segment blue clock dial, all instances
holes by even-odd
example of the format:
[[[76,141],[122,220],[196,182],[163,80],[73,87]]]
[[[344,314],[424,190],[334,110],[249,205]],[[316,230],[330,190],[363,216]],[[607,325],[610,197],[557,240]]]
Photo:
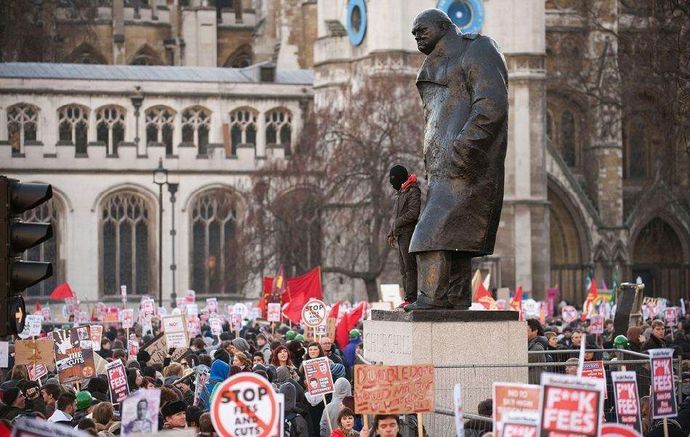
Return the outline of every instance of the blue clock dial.
[[[347,21],[346,26],[348,35],[351,43],[355,46],[357,46],[361,44],[366,33],[367,25],[367,14],[365,0],[349,0],[347,12]]]
[[[460,29],[464,33],[477,33],[481,30],[484,20],[484,10],[482,0],[439,0],[437,4],[437,8],[443,10]]]

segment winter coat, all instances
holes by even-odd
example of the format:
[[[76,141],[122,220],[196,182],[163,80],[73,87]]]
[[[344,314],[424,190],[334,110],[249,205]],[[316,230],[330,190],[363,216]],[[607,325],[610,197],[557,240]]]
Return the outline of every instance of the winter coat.
[[[338,427],[337,418],[341,408],[343,399],[348,396],[352,396],[352,388],[350,382],[344,378],[340,378],[335,381],[334,388],[334,392],[331,401],[326,406],[322,415],[320,423],[320,437],[330,437],[330,428],[335,429]],[[330,418],[331,427],[329,428],[329,419]]]
[[[229,372],[229,365],[223,361],[217,359],[212,363],[210,371],[209,379],[204,390],[201,393],[200,398],[203,402],[204,408],[207,412],[210,408],[210,402],[212,398],[214,390],[219,383],[227,379]]]
[[[284,394],[285,408],[285,420],[295,424],[295,435],[298,437],[309,437],[307,421],[296,409],[296,391],[294,386],[289,381],[280,386],[279,393]]]
[[[416,83],[423,103],[425,123],[423,153],[428,183],[427,202],[411,239],[410,252],[436,251],[441,250],[470,252],[476,256],[492,254],[503,201],[504,164],[507,147],[508,109],[507,74],[505,60],[492,39],[475,34],[462,34],[452,25],[426,58],[418,74]]]
[[[541,373],[546,369],[540,366],[530,367],[528,374],[529,374],[529,383],[539,385]],[[528,351],[542,351],[546,350],[543,341],[540,340],[545,338],[538,336],[528,341]],[[546,354],[528,354],[528,363],[541,363],[546,362]]]
[[[389,236],[397,237],[402,234],[410,234],[413,232],[419,217],[421,206],[421,192],[415,175],[411,175],[396,194],[395,210],[396,214]]]
[[[667,346],[665,340],[659,339],[655,336],[654,335],[650,335],[649,339],[642,345],[642,352],[652,349],[666,348]]]
[[[356,350],[358,345],[362,343],[361,338],[355,338],[350,340],[348,344],[345,346],[343,350],[345,363],[348,368],[352,368],[355,364],[356,358]]]

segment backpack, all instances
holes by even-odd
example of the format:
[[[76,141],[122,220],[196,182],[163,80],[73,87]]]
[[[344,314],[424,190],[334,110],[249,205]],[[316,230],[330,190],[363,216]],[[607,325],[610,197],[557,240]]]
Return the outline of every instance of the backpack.
[[[297,437],[297,424],[296,422],[297,414],[293,412],[286,415],[284,419],[284,437]]]

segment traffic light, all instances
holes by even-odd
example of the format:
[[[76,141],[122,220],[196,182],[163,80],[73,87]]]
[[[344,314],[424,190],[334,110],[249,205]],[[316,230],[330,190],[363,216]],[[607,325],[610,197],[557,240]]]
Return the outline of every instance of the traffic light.
[[[25,223],[20,220],[21,214],[46,202],[52,197],[52,188],[50,184],[25,183],[0,175],[0,336],[20,333],[24,329],[25,311],[24,301],[21,294],[25,289],[51,276],[53,264],[46,262],[21,261],[21,256],[23,252],[53,237],[52,225],[41,223]]]

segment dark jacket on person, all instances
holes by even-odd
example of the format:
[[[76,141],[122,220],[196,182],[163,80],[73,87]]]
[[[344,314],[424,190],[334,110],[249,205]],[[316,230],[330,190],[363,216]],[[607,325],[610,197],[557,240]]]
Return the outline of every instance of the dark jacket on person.
[[[650,334],[650,338],[642,345],[642,352],[652,349],[666,348],[667,346],[665,340],[661,339],[659,339],[655,336]]]
[[[303,415],[296,410],[296,391],[294,386],[288,382],[281,384],[278,392],[284,394],[285,408],[285,421],[290,423],[294,428],[291,434],[292,436],[301,437],[308,437],[309,435],[307,422]]]
[[[24,413],[24,411],[14,406],[2,404],[0,407],[0,420],[5,420],[10,423],[18,416]]]
[[[403,185],[396,195],[395,209],[396,213],[392,228],[389,235],[395,237],[407,233],[412,234],[418,221],[421,207],[421,191],[415,175],[411,175]]]
[[[491,38],[475,34],[462,34],[453,26],[438,42],[425,60],[417,76],[416,84],[423,103],[425,119],[423,153],[428,184],[426,204],[412,237],[410,252],[439,251],[466,251],[478,256],[492,254],[503,203],[504,164],[507,147],[508,115],[507,69],[504,58]]]

